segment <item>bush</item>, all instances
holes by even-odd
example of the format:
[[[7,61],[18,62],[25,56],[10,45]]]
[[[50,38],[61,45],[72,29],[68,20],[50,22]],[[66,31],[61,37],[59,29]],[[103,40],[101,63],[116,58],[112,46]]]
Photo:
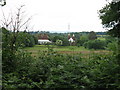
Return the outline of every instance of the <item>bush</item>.
[[[3,72],[7,72],[9,73],[15,71],[19,65],[20,64],[19,61],[22,60],[24,61],[22,62],[26,62],[23,60],[29,59],[27,60],[31,60],[30,57],[31,59],[30,54],[29,56],[30,58],[27,58],[26,53],[22,51],[19,50],[20,46],[21,48],[24,43],[25,45],[25,38],[30,38],[32,39],[28,41],[32,42],[31,41],[35,42],[34,41],[31,35],[23,33],[14,33],[9,31],[4,28],[2,28],[2,58],[3,62],[2,60],[3,68]],[[14,36],[16,35],[18,35],[15,39]],[[30,43],[32,47],[33,44],[34,43]]]
[[[93,88],[101,88],[112,89],[112,90],[116,89],[120,89],[120,81],[117,80],[120,80],[120,73],[119,69],[120,67],[118,63],[117,64],[117,60],[115,56],[113,55],[94,55],[90,60],[88,65],[89,69],[87,72],[89,73],[88,75],[88,79],[89,79],[91,83],[90,82],[90,87]]]
[[[55,44],[59,46],[61,46],[63,43],[63,41],[58,39],[59,40],[56,40]]]
[[[85,43],[84,42],[84,47],[90,49],[105,49],[106,47],[106,42],[101,40],[91,40],[89,41]]]
[[[95,32],[93,31],[91,31],[88,35],[89,40],[93,40],[97,39],[97,36]]]
[[[79,55],[73,55],[75,56],[59,54],[55,52],[53,52],[43,51],[40,55],[38,59],[34,60],[30,59],[31,58],[25,55],[25,56],[21,55],[21,54],[19,55],[23,57],[17,58],[21,60],[21,64],[19,64],[16,67],[15,71],[10,73],[3,73],[3,89],[12,88],[33,88],[43,89],[48,88],[52,89],[61,88],[71,88],[86,89],[93,88],[97,89],[101,88],[114,89],[120,89],[120,73],[119,69],[120,67],[118,64],[114,55],[108,55],[102,54],[104,55],[94,54],[88,58],[81,58],[81,56]]]
[[[20,32],[18,35],[16,42],[16,44],[20,47],[31,47],[35,45],[38,41],[36,41],[36,37],[28,33],[24,32]]]
[[[113,41],[114,42],[108,43],[107,48],[108,50],[112,51],[117,52],[118,48],[118,46],[117,42]]]
[[[88,39],[88,35],[83,35],[79,37],[81,38],[77,40],[77,46],[83,46],[85,42],[86,42],[90,39]]]
[[[4,54],[5,58],[4,56],[2,64],[3,74],[2,73],[3,77],[2,75],[3,81],[2,80],[3,85],[3,89],[16,88],[22,88],[26,87],[27,88],[31,87],[31,85],[29,85],[29,81],[30,83],[29,79],[28,74],[29,76],[28,71],[31,67],[32,63],[34,62],[35,58],[33,60],[33,58],[30,54],[25,52],[26,51],[20,50],[16,51],[13,55],[13,53],[8,53],[10,54],[9,56],[7,51],[6,56]]]

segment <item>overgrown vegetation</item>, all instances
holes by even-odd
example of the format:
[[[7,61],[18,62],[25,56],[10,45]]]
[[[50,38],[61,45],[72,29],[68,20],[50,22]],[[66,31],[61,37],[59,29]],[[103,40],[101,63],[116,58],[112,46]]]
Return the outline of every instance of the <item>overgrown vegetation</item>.
[[[71,55],[54,52],[52,45],[47,45],[48,50],[44,50],[40,52],[38,58],[34,57],[32,57],[30,53],[26,52],[21,48],[26,47],[31,47],[35,45],[37,39],[32,35],[26,32],[19,32],[20,28],[19,27],[20,22],[16,23],[15,21],[15,24],[11,27],[13,27],[12,31],[8,31],[7,27],[8,23],[5,23],[5,27],[2,28],[2,56],[3,82],[2,80],[3,85],[3,89],[11,89],[9,88],[18,89],[28,88],[37,89],[44,89],[51,88],[49,89],[63,88],[67,88],[88,89],[92,88],[97,89],[101,88],[110,89],[117,90],[115,89],[120,89],[120,60],[118,60],[119,55],[118,48],[116,45],[119,45],[119,37],[113,38],[109,36],[108,37],[104,37],[105,39],[100,40],[100,36],[98,41],[98,38],[97,40],[96,33],[92,32],[92,34],[85,34],[79,35],[79,33],[76,33],[76,37],[77,37],[76,41],[78,46],[84,46],[89,49],[106,49],[113,50],[113,53],[107,54],[91,53],[87,58],[80,55],[82,54],[78,53],[80,54],[71,54]],[[66,46],[70,43],[66,43],[67,39],[67,34],[61,34],[64,36],[51,36],[50,39],[58,45],[60,45]],[[102,9],[100,13],[104,12],[108,13],[106,10],[109,11],[108,5],[107,7]],[[114,8],[114,4],[113,2],[110,6],[110,12],[112,12]],[[113,32],[113,35],[117,35],[117,37],[119,33],[115,34],[115,30],[120,31],[117,29],[113,30],[114,28],[109,32]],[[109,21],[103,20],[103,24],[105,24]],[[75,51],[74,50],[74,47],[71,46],[71,50]],[[103,16],[101,16],[102,19],[107,19]],[[117,3],[117,7],[119,6],[119,3]],[[114,27],[118,28],[118,25]],[[20,9],[17,10],[20,11]],[[17,23],[18,27],[16,25]]]
[[[53,89],[58,88],[100,88],[119,89],[120,87],[120,81],[119,83],[120,77],[120,72],[119,70],[120,66],[117,64],[116,59],[114,55],[102,55],[96,54],[89,56],[89,60],[88,58],[81,58],[81,55],[75,55],[73,56],[69,55],[59,54],[50,50],[49,52],[47,51],[43,51],[43,52],[39,54],[39,58],[37,59],[34,58],[34,59],[29,56],[29,54],[22,52],[16,52],[19,53],[15,56],[17,57],[14,62],[16,63],[16,68],[12,71],[8,73],[8,70],[4,70],[6,71],[3,76],[3,88],[42,88],[40,89],[49,88]]]
[[[90,49],[96,49],[94,50],[99,49],[105,49],[106,47],[106,42],[101,40],[91,40],[93,41],[89,41],[85,43],[84,42],[84,47]]]
[[[19,48],[21,46],[16,46],[14,50],[11,50],[10,46],[11,46],[10,42],[7,38],[11,39],[11,34],[9,34],[13,32],[8,32],[6,29],[2,28],[4,30],[3,33],[3,89],[16,88],[36,88],[43,89],[48,88],[52,89],[59,88],[76,88],[83,89],[94,88],[101,88],[118,89],[120,88],[120,84],[119,80],[120,74],[119,68],[120,68],[119,64],[117,62],[115,54],[101,54],[103,55],[92,53],[94,54],[89,55],[89,57],[81,57],[81,54],[71,55],[64,54],[60,54],[56,52],[53,51],[51,46],[48,45],[48,50],[40,52],[38,58],[33,57],[28,53]],[[27,37],[26,35],[24,38]]]

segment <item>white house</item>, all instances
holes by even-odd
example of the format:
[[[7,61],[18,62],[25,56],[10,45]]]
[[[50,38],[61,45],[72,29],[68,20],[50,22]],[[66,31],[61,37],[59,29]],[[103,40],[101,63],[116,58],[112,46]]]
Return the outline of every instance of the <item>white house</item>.
[[[39,39],[38,42],[38,44],[43,44],[52,43],[52,42],[46,39],[47,40],[41,39]]]
[[[72,43],[76,41],[73,40],[73,38],[70,38],[68,41]]]
[[[75,35],[73,34],[72,38],[69,33],[68,35],[68,40],[70,43],[70,45],[75,45]]]
[[[39,34],[38,37],[38,44],[44,44],[53,43],[50,41],[49,40],[48,38],[49,38],[47,34]]]

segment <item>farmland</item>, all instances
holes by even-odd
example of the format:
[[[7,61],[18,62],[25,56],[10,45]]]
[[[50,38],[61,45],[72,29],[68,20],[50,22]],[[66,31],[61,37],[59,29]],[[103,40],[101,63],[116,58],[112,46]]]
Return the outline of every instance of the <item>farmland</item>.
[[[56,52],[60,53],[61,54],[76,54],[89,55],[93,53],[100,54],[106,54],[110,53],[110,51],[104,50],[96,50],[92,49],[92,50],[84,48],[83,46],[77,47],[79,46],[63,46],[49,45],[36,45],[33,47],[28,47],[24,48],[25,51],[30,52],[32,56],[38,56],[39,53],[44,51],[48,51],[49,48]]]

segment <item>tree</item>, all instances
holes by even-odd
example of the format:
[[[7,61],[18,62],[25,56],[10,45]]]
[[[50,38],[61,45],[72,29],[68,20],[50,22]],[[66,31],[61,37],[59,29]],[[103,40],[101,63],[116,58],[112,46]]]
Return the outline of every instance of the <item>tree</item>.
[[[77,40],[77,45],[79,46],[83,46],[84,43],[88,41],[88,35],[83,35],[79,37],[81,38]]]
[[[17,13],[11,14],[12,15],[8,18],[5,17],[4,12],[3,15],[3,19],[1,24],[2,28],[0,30],[2,30],[2,66],[4,67],[2,67],[4,71],[5,72],[10,73],[8,72],[14,71],[14,70],[16,67],[17,63],[16,63],[18,59],[15,59],[19,57],[17,55],[19,51],[18,48],[19,48],[17,40],[18,40],[18,36],[20,32],[18,31],[22,30],[26,30],[29,28],[26,26],[28,22],[29,22],[31,18],[26,19],[24,22],[23,17],[24,14],[22,10],[23,6],[21,6],[21,7],[17,9]]]
[[[63,42],[62,45],[65,46],[69,46],[69,42],[67,38],[68,37],[63,37],[62,42]]]
[[[18,37],[17,35],[16,45],[19,47],[31,47],[35,45],[35,40],[36,38],[32,35],[26,32],[19,32]]]
[[[0,5],[2,6],[6,5],[6,0],[0,0]]]
[[[96,33],[93,31],[91,31],[88,36],[89,40],[93,40],[97,39]]]
[[[6,18],[5,14],[4,16],[4,11],[3,14],[2,27],[6,28],[5,29],[10,31],[11,33],[12,31],[11,36],[9,39],[10,43],[8,44],[10,44],[10,48],[12,51],[16,51],[18,47],[17,48],[16,41],[20,30],[27,30],[28,28],[28,23],[31,19],[31,17],[26,19],[26,20],[23,19],[24,13],[22,9],[23,9],[24,5],[21,5],[23,6],[19,6],[21,7],[17,9],[17,13],[11,14],[9,18]]]
[[[54,42],[56,42],[58,40],[62,40],[62,37],[60,36],[54,36],[54,38],[53,36],[51,40]]]
[[[84,43],[84,47],[90,49],[105,49],[106,47],[106,42],[101,40],[91,40],[89,41]]]
[[[107,5],[99,11],[100,13],[99,14],[101,21],[102,19],[102,24],[103,24],[105,28],[111,28],[109,30],[109,34],[115,37],[116,37],[120,38],[120,1],[118,2],[112,2]]]
[[[119,65],[120,63],[120,59],[119,61],[120,55],[120,1],[115,1],[117,2],[112,2],[107,5],[99,11],[99,15],[101,20],[102,20],[102,23],[105,28],[108,28],[108,32],[111,36],[119,38],[118,39],[118,45],[117,58]]]
[[[55,45],[61,46],[63,43],[63,41],[58,39],[58,41],[57,39],[55,43],[57,44]]]

